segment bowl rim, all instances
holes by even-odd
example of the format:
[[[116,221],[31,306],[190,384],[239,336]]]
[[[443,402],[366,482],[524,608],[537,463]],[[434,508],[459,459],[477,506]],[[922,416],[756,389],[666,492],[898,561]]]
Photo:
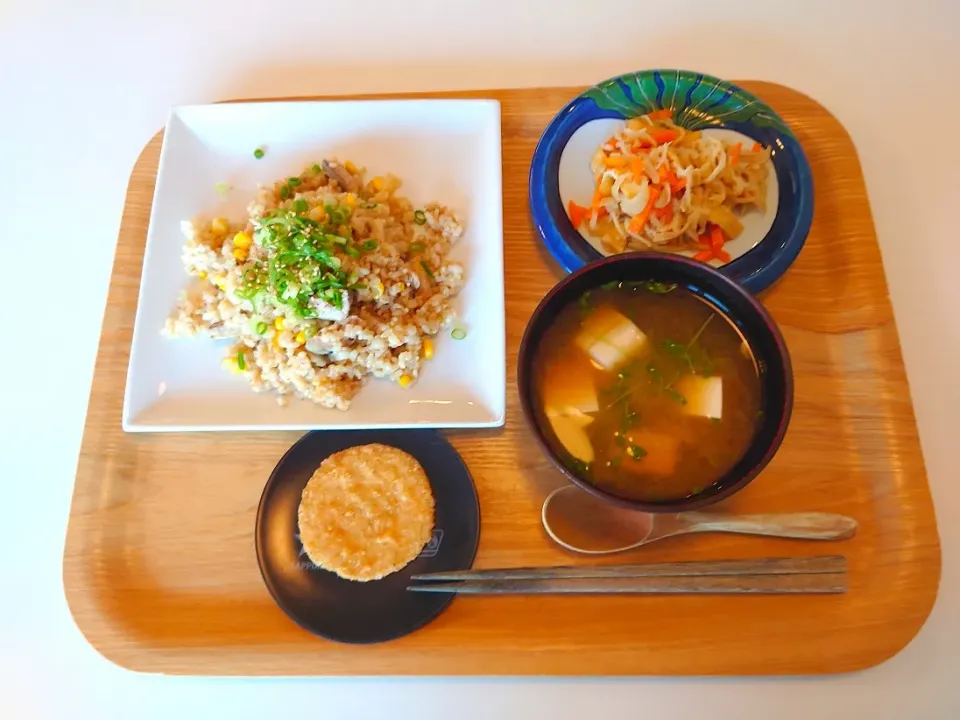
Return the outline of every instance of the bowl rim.
[[[786,434],[791,419],[794,402],[794,377],[789,352],[779,328],[769,313],[755,297],[739,284],[712,267],[683,256],[657,252],[641,251],[610,256],[584,266],[561,279],[540,301],[528,320],[519,348],[517,362],[517,384],[522,413],[530,431],[547,457],[568,481],[595,496],[626,508],[656,513],[671,513],[691,511],[719,502],[740,491],[757,477],[778,451]],[[546,310],[565,289],[582,277],[606,266],[653,259],[674,263],[689,269],[704,270],[725,288],[745,301],[768,329],[783,363],[784,402],[779,408],[777,429],[772,439],[752,467],[721,490],[708,494],[703,493],[676,500],[653,502],[628,498],[608,491],[583,478],[566,466],[548,442],[532,404],[532,363],[536,348],[532,346],[531,329]],[[708,489],[722,478],[718,478]]]
[[[569,130],[571,135],[581,126],[598,118],[625,118],[624,112],[600,108],[588,93],[609,84],[651,75],[693,76],[698,82],[711,83],[756,105],[784,128],[753,126],[756,133],[768,135],[787,159],[782,161],[784,177],[780,176],[779,165],[775,163],[782,197],[795,197],[795,207],[790,216],[784,215],[785,229],[774,236],[773,228],[752,248],[719,269],[721,273],[740,283],[751,292],[760,292],[776,282],[793,263],[804,245],[811,229],[814,210],[814,196],[812,174],[808,160],[794,132],[778,113],[757,96],[732,82],[696,71],[673,68],[647,68],[610,77],[586,88],[566,103],[547,125],[539,139],[533,154],[528,179],[528,199],[534,226],[545,248],[565,271],[571,272],[606,257],[590,245],[571,224],[561,209],[561,217],[549,207],[555,201],[553,187],[557,182],[552,167],[558,164],[569,139],[561,137]],[[744,124],[722,122],[714,126],[740,130]],[[773,222],[776,229],[781,209]],[[792,192],[784,196],[785,188],[793,188]]]

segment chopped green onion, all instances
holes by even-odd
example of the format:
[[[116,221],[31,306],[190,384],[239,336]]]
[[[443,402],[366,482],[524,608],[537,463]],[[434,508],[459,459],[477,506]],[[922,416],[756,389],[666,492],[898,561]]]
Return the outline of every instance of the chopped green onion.
[[[237,352],[237,365],[240,370],[243,371],[246,369],[246,363],[244,354],[242,350]]]
[[[347,274],[342,268],[341,258],[333,254],[331,239],[337,235],[323,233],[318,223],[284,208],[279,208],[267,214],[260,222],[255,232],[256,240],[266,251],[266,256],[256,260],[244,272],[238,295],[251,301],[266,296],[278,304],[286,305],[296,317],[310,319],[317,317],[317,309],[311,304],[315,297],[329,298],[333,305],[342,304],[342,298],[348,284]]]
[[[350,256],[355,258],[361,255],[360,251],[353,246],[348,244],[344,246],[344,252]]]
[[[421,210],[416,210],[414,214],[414,219],[415,223],[419,225],[423,225],[426,223],[427,219],[425,212]]]
[[[290,196],[290,189],[288,185],[283,185],[280,190],[280,195],[281,199],[288,199]]]
[[[295,187],[301,185],[302,181],[300,177],[291,177],[288,179],[288,183],[291,187]]]
[[[313,164],[311,168],[312,173],[315,175],[319,175],[322,171],[321,167],[317,164]]]
[[[465,329],[460,327],[456,327],[451,330],[451,337],[455,340],[461,340],[465,339],[467,334]]]
[[[666,388],[665,391],[666,395],[678,402],[682,405],[687,405],[687,400],[680,393],[676,391],[671,388]]]
[[[410,251],[413,253],[421,253],[425,251],[426,247],[424,243],[420,242],[415,242],[410,245]]]
[[[338,235],[332,234],[327,234],[323,236],[327,240],[337,245],[343,246],[347,244],[348,240],[347,238]]]
[[[674,283],[667,283],[649,280],[643,283],[643,286],[650,292],[658,294],[666,294],[676,289],[677,285]]]
[[[584,476],[588,475],[590,471],[590,464],[576,458],[571,458],[569,462],[570,468],[579,475]]]
[[[261,321],[257,323],[255,330],[257,334],[262,335],[267,332],[268,326],[266,322]]]
[[[374,201],[371,201],[366,204],[366,208],[369,209],[375,209],[378,205],[378,203]]]
[[[425,261],[421,261],[420,263],[425,272],[430,279],[435,279],[435,275],[429,266]]]
[[[370,239],[362,243],[361,247],[364,252],[370,252],[377,249],[379,246],[378,242],[374,239]]]
[[[331,224],[338,225],[343,224],[346,219],[346,215],[342,210],[338,209],[333,209],[328,211],[329,220]]]
[[[294,200],[292,206],[293,210],[300,213],[308,211],[308,205],[307,201],[302,198],[298,198]]]
[[[593,309],[591,301],[591,291],[587,289],[578,300],[579,309],[582,317],[588,314]]]
[[[265,153],[263,149],[258,147],[254,150],[253,154],[256,159],[261,159],[263,158]]]
[[[641,447],[637,445],[631,445],[627,448],[626,452],[633,460],[638,460],[647,455],[647,451]]]

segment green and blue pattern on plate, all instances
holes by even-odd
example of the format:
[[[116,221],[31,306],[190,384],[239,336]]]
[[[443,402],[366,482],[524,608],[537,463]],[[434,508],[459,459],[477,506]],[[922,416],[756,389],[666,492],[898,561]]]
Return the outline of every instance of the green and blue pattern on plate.
[[[803,245],[812,222],[813,206],[813,186],[809,165],[797,138],[780,116],[756,96],[733,84],[705,74],[679,69],[658,69],[633,72],[600,82],[573,99],[550,123],[540,139],[531,164],[529,195],[534,224],[544,243],[556,260],[569,272],[600,258],[600,253],[584,240],[570,222],[560,200],[558,171],[564,148],[575,132],[587,122],[604,119],[626,119],[662,109],[671,109],[674,122],[689,130],[716,128],[735,130],[773,149],[771,158],[777,177],[779,196],[776,217],[764,240],[720,270],[755,293],[773,283],[793,262]]]
[[[637,72],[607,80],[588,89],[582,96],[592,99],[597,107],[630,117],[646,114],[661,109],[671,109],[676,123],[689,130],[700,130],[710,127],[721,127],[733,124],[772,129],[779,133],[793,136],[785,123],[758,98],[734,85],[714,77],[683,70],[656,70]]]

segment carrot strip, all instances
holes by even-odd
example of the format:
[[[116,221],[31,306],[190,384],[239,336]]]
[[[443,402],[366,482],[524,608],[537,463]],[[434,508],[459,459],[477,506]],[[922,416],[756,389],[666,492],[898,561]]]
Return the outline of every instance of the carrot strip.
[[[703,233],[697,240],[698,244],[705,249],[711,249],[711,246],[709,233]]]
[[[738,141],[730,150],[730,157],[731,165],[735,166],[738,164],[742,148],[742,144]]]
[[[664,223],[670,223],[673,218],[673,204],[672,201],[661,208],[654,209],[653,214]]]
[[[604,161],[605,166],[609,168],[621,168],[626,166],[628,161],[627,157],[621,156],[611,156],[605,158]]]
[[[631,171],[634,177],[635,181],[639,182],[644,175],[645,171],[645,165],[643,159],[635,156],[631,161]]]
[[[755,142],[752,148],[752,152],[758,152],[762,150],[763,148],[762,144],[759,142]]]
[[[649,135],[656,145],[661,145],[674,140],[678,137],[678,133],[676,131],[669,129],[658,129],[650,131]]]
[[[648,112],[647,116],[650,120],[654,121],[663,120],[668,120],[672,119],[672,108],[663,108],[649,113]]]
[[[678,177],[672,168],[667,170],[665,165],[660,167],[659,176],[659,181],[662,183],[667,182],[673,191],[677,191],[684,187],[686,182],[685,178],[682,179]]]
[[[701,250],[694,255],[692,259],[704,262],[706,262],[714,258],[713,252],[710,250]]]
[[[579,228],[589,217],[591,213],[591,209],[587,207],[581,206],[576,203],[571,199],[568,204],[568,211],[571,222],[575,228]]]
[[[710,234],[710,246],[715,253],[721,251],[722,251],[723,245],[725,241],[725,237],[722,230],[719,226],[713,225]]]
[[[639,234],[648,221],[653,208],[654,204],[659,196],[660,192],[659,188],[650,186],[647,204],[641,212],[632,218],[627,228],[635,234]]]
[[[721,250],[715,253],[715,257],[722,262],[727,263],[731,262],[731,255],[725,251]]]

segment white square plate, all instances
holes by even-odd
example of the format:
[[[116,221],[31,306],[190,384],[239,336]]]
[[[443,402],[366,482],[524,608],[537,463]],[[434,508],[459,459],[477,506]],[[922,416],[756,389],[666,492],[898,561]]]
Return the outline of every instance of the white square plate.
[[[122,416],[124,431],[248,430],[337,428],[486,427],[503,425],[505,409],[505,340],[501,179],[500,105],[492,100],[408,100],[402,101],[280,102],[225,104],[176,108],[171,114],[164,137],[148,234]],[[181,265],[181,221],[201,215],[242,219],[258,185],[296,174],[324,157],[346,158],[366,167],[369,175],[392,173],[404,181],[400,191],[417,206],[433,200],[451,207],[465,224],[465,233],[450,255],[465,264],[467,280],[455,304],[468,336],[459,342],[443,332],[437,339],[434,358],[424,365],[418,384],[407,390],[385,380],[369,379],[347,411],[330,410],[299,399],[282,408],[273,394],[255,394],[242,377],[227,373],[219,366],[228,341],[165,338],[159,333],[189,279]],[[233,186],[224,196],[215,192],[218,182]],[[266,150],[262,160],[253,158],[257,147]]]

